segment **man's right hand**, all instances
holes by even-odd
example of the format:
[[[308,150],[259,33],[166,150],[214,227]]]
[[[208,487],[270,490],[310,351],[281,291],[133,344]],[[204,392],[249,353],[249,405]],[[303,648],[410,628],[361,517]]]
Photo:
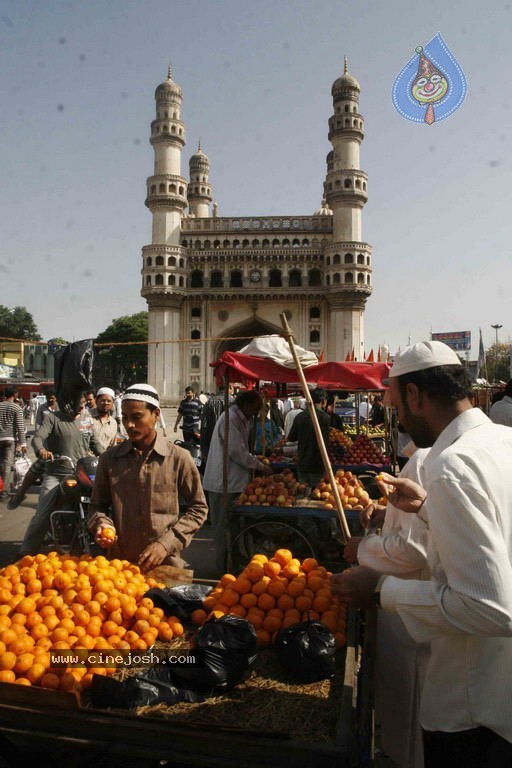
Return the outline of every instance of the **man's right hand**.
[[[265,464],[261,470],[258,470],[264,475],[268,475],[266,476],[273,474],[273,470],[271,467],[271,466]]]
[[[118,538],[117,534],[114,527],[106,524],[100,524],[96,529],[94,533],[94,539],[96,544],[104,549],[110,549],[114,545]]]
[[[393,505],[404,512],[416,514],[422,506],[426,498],[427,494],[421,485],[407,478],[396,478],[382,472],[376,479],[381,490]]]
[[[39,458],[40,458],[44,461],[54,461],[54,454],[50,451],[47,450],[43,448],[41,448],[38,454]]]

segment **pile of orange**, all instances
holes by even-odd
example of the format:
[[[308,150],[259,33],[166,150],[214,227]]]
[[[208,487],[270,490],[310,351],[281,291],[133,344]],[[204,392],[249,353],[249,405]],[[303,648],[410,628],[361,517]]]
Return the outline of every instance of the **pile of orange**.
[[[194,624],[200,625],[209,618],[230,614],[245,618],[255,626],[259,648],[272,645],[279,630],[308,619],[320,621],[334,634],[338,647],[346,644],[346,606],[332,593],[330,585],[330,573],[313,558],[307,558],[300,562],[288,549],[278,549],[271,558],[261,554],[255,554],[242,572],[237,576],[228,573],[224,575],[203,602],[203,609],[196,610],[191,617]]]
[[[18,562],[0,569],[0,681],[65,690],[84,689],[90,685],[93,674],[112,674],[116,669],[89,666],[58,668],[51,668],[50,650],[69,649],[103,650],[118,649],[144,651],[158,639],[166,641],[183,634],[183,625],[174,617],[165,618],[162,609],[155,607],[152,600],[143,596],[149,588],[162,585],[143,575],[138,567],[125,560],[86,556],[76,557],[52,552],[47,555],[25,556]]]

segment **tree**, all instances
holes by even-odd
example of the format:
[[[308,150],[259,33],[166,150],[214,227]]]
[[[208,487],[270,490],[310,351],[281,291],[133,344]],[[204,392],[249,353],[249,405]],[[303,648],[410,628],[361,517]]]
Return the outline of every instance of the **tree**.
[[[32,315],[25,307],[18,306],[11,309],[0,304],[0,337],[5,337],[29,341],[30,340],[39,341],[41,338]]]
[[[148,349],[147,344],[124,344],[120,346],[114,346],[124,342],[147,342],[148,336],[148,313],[144,311],[133,315],[118,317],[96,338],[95,345],[106,344],[110,342],[112,346],[97,346],[95,350],[94,377],[95,384],[100,386],[108,385],[116,389],[122,390],[136,382],[145,382],[147,378],[147,365]]]
[[[486,377],[489,382],[503,381],[507,382],[511,377],[511,345],[509,341],[506,343],[500,343],[491,345],[486,352],[486,361],[487,375]]]

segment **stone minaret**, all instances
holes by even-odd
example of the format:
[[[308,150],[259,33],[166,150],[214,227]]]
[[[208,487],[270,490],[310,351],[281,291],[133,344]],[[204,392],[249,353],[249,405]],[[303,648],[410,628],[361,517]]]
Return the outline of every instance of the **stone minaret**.
[[[367,200],[367,174],[360,169],[360,145],[364,137],[364,122],[358,107],[360,88],[359,82],[348,71],[348,64],[345,56],[344,73],[333,83],[332,90],[334,113],[329,120],[329,139],[334,149],[327,155],[327,174],[324,186],[325,199],[333,212],[333,241],[326,247],[324,253],[327,285],[329,286],[327,298],[331,310],[328,332],[328,359],[335,361],[344,361],[347,354],[354,350],[357,359],[361,360],[364,353],[364,309],[366,301],[371,292],[371,246],[362,241],[362,210]]]
[[[210,166],[208,157],[203,152],[199,143],[197,153],[191,156],[189,163],[190,179],[188,190],[189,211],[191,215],[197,218],[205,218],[209,217],[209,206],[212,201],[212,192],[209,177]]]
[[[147,299],[149,315],[149,340],[179,339],[181,335],[180,312],[186,288],[187,265],[185,252],[180,244],[182,215],[187,205],[187,181],[181,175],[181,156],[185,141],[185,127],[180,118],[182,90],[172,79],[172,74],[170,66],[167,79],[157,87],[155,94],[156,106],[156,117],[151,124],[151,135],[150,142],[154,149],[154,175],[147,178],[147,196],[145,202],[152,215],[152,244],[143,247],[142,287],[141,294]],[[177,343],[163,344],[150,344],[148,360],[148,382],[158,389],[162,402],[177,402],[184,386],[181,378],[183,352]]]

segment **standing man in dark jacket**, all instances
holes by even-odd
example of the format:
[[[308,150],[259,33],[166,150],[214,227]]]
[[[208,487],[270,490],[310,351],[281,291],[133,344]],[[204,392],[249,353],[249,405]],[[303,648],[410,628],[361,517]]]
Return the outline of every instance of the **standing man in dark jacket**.
[[[5,400],[0,403],[0,475],[3,481],[3,489],[8,489],[9,474],[14,461],[16,446],[17,442],[20,446],[22,451],[26,451],[25,427],[22,408],[14,402],[18,394],[16,388],[11,386],[6,388],[3,393]],[[0,502],[4,499],[5,491],[0,490]]]
[[[320,481],[325,472],[322,458],[318,444],[312,418],[308,410],[298,414],[294,420],[288,436],[290,442],[298,441],[298,480],[313,487]],[[324,389],[314,389],[311,394],[320,427],[325,443],[329,440],[330,416],[323,410],[327,403],[327,396]]]

